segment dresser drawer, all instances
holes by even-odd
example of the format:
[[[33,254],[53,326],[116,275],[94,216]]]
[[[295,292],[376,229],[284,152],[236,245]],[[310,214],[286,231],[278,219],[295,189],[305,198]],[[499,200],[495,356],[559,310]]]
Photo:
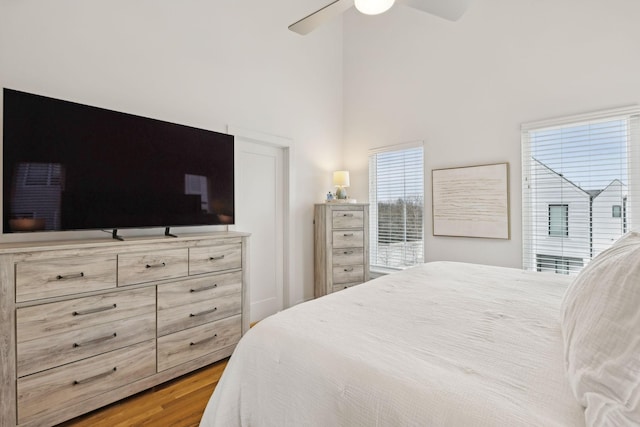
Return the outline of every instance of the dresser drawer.
[[[67,405],[74,404],[143,378],[153,375],[156,371],[155,356],[155,340],[150,340],[143,343],[97,356],[67,365],[18,379],[17,384],[18,416],[19,423],[25,423],[38,416],[43,415],[50,409],[56,410]]]
[[[189,274],[193,275],[234,269],[238,269],[242,267],[241,262],[241,244],[234,244],[220,245],[205,247],[197,247],[189,249]]]
[[[102,324],[131,317],[135,317],[155,312],[156,302],[155,287],[151,287],[130,290],[74,299],[70,300],[17,309],[16,313],[17,331],[17,339],[18,343],[51,336],[55,334],[65,333],[93,327]]]
[[[186,362],[193,360],[220,349],[236,344],[239,340],[241,336],[241,316],[237,315],[226,319],[210,323],[158,338],[158,372],[162,371]]]
[[[332,231],[333,243],[333,248],[345,248],[360,247],[364,247],[364,234],[362,230],[356,230],[350,231],[347,230],[343,231]]]
[[[155,338],[156,315],[152,312],[144,315],[110,322],[83,329],[75,330],[17,344],[17,368],[18,378],[34,373],[94,356],[144,341]]]
[[[332,249],[332,265],[335,266],[356,265],[364,263],[364,248],[343,248],[341,249]]]
[[[241,298],[241,293],[237,293],[210,299],[204,299],[189,305],[171,306],[164,308],[158,307],[158,336],[161,336],[228,317],[240,313],[242,305]]]
[[[239,313],[242,307],[241,293],[242,289],[242,273],[238,272],[221,274],[182,281],[180,283],[166,284],[158,286],[158,336],[165,335]]]
[[[351,265],[349,266],[343,266],[333,267],[333,284],[341,284],[353,282],[364,282],[364,269],[363,265]]]
[[[188,272],[188,248],[175,249],[158,251],[147,253],[123,254],[118,256],[118,285],[122,286],[153,281],[187,276]]]
[[[332,226],[334,229],[345,228],[363,228],[364,220],[364,212],[361,210],[334,210],[332,213]]]
[[[188,279],[175,283],[163,284],[158,286],[157,296],[158,310],[164,310],[174,308],[179,306],[188,305],[202,301],[206,301],[221,297],[240,293],[242,284],[242,272],[236,272],[212,275],[201,277]]]
[[[156,309],[155,287],[144,288],[82,298],[30,307],[16,309],[17,364],[19,377],[78,360],[155,337],[155,317]]]
[[[74,257],[46,260],[20,262],[16,264],[16,301],[20,302],[67,295],[112,288],[116,288],[116,255],[108,256]]]

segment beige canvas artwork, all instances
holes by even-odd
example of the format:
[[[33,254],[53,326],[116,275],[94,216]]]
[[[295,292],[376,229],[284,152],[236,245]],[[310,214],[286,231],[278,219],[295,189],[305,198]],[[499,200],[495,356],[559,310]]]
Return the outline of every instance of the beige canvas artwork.
[[[432,170],[433,222],[433,236],[457,236],[486,238],[509,239],[508,163],[443,169]]]

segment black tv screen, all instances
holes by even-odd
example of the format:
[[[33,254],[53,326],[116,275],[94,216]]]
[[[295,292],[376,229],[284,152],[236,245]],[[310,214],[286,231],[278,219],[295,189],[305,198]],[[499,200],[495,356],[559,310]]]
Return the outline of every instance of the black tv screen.
[[[234,137],[230,135],[17,91],[4,88],[3,96],[3,233],[29,231],[138,228],[227,224],[234,224]]]

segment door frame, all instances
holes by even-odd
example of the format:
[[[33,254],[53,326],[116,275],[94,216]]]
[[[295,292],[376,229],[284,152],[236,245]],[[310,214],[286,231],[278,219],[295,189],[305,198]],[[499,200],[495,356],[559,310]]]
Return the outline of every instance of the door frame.
[[[283,193],[282,197],[283,227],[283,263],[282,267],[283,275],[283,287],[282,292],[283,298],[282,305],[284,310],[291,306],[290,287],[292,274],[291,269],[291,220],[292,216],[291,207],[291,199],[292,191],[291,178],[294,169],[293,160],[293,141],[288,138],[251,130],[230,124],[227,127],[227,133],[246,140],[252,143],[260,145],[264,145],[282,149],[283,159],[282,165],[283,167]],[[234,158],[236,148],[234,146]],[[244,231],[251,232],[251,230],[242,230]]]

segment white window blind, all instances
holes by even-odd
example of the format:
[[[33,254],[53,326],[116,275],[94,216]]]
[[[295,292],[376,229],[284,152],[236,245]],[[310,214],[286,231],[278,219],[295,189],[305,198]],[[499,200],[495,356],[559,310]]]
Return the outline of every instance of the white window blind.
[[[418,143],[371,151],[369,155],[369,190],[370,212],[370,262],[373,269],[383,270],[387,268],[400,269],[423,262],[424,256],[423,232],[424,186],[423,148],[422,143]]]
[[[522,125],[523,241],[523,265],[525,269],[571,274],[575,273],[632,227],[640,212],[638,204],[640,164],[638,153],[638,118],[640,111],[635,107]]]

